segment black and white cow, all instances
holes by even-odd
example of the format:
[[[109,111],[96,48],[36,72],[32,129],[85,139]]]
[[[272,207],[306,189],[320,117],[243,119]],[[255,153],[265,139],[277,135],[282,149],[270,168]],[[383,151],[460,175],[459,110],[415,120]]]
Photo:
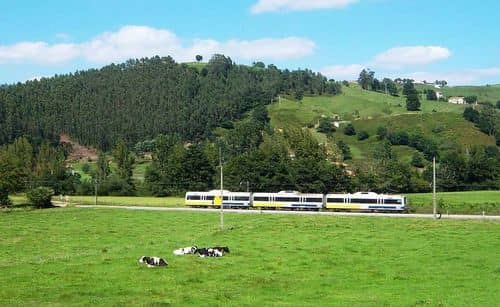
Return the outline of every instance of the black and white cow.
[[[195,246],[190,246],[192,247],[186,247],[177,249],[173,251],[173,254],[176,255],[181,255],[194,254],[199,249]]]
[[[221,257],[223,256],[225,252],[229,253],[229,248],[227,247],[213,247],[209,248],[202,248],[197,250],[196,253],[198,253],[200,257]]]
[[[147,264],[148,267],[163,266],[167,266],[168,264],[164,259],[157,257],[152,256],[152,257],[147,256],[143,256],[139,259],[139,263]]]
[[[215,246],[217,247],[212,247],[212,248],[220,251],[224,253],[229,253],[230,251],[228,247],[226,246]]]

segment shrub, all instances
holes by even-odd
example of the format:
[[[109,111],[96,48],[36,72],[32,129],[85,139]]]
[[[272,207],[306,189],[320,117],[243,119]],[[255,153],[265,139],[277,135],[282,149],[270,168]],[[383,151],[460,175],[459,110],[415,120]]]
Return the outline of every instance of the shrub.
[[[362,140],[364,140],[368,138],[369,136],[369,135],[366,131],[362,130],[363,131],[358,132],[357,137],[357,139],[361,141]]]
[[[319,121],[319,125],[317,129],[317,131],[322,133],[329,134],[335,132],[335,128],[332,124],[331,120],[327,118],[321,118]]]
[[[82,166],[82,170],[83,172],[88,174],[89,173],[91,168],[89,163],[84,163]]]
[[[12,205],[12,201],[10,200],[8,196],[8,192],[6,190],[0,189],[0,206],[7,207],[11,206]]]
[[[354,127],[350,122],[344,129],[344,134],[347,135],[351,136],[356,134],[356,131]]]
[[[376,132],[378,141],[379,140],[382,140],[386,138],[388,134],[388,131],[386,127],[384,126],[380,126],[378,127],[377,128],[377,132]]]
[[[424,158],[423,154],[419,152],[415,152],[412,157],[411,164],[413,166],[418,168],[422,168],[425,166],[424,162]]]
[[[28,191],[27,196],[28,199],[35,207],[40,208],[45,208],[50,207],[52,206],[51,202],[51,198],[54,194],[54,190],[48,187],[45,187],[41,186]]]

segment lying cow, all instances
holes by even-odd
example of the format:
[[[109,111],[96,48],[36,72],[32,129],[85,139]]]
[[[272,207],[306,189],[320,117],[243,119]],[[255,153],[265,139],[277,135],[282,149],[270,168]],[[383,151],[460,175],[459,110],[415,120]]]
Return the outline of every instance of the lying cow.
[[[202,248],[197,250],[196,253],[198,253],[200,257],[221,257],[223,256],[225,252],[229,253],[229,248],[227,247],[214,247],[210,248]]]
[[[191,247],[180,248],[173,251],[173,254],[176,255],[181,255],[194,254],[199,249],[195,246],[191,246]]]
[[[163,266],[167,266],[168,264],[164,259],[157,257],[142,256],[139,260],[139,263],[147,264],[148,267]]]

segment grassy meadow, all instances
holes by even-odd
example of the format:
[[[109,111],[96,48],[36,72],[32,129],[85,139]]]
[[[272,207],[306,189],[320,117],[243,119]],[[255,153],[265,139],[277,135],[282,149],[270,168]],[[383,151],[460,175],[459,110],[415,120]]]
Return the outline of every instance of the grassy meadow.
[[[66,208],[60,209],[12,211],[0,211],[0,268],[0,285],[0,306],[89,304],[96,305],[157,305],[161,304],[254,306],[271,305],[313,306],[338,305],[379,306],[383,305],[414,306],[420,305],[473,306],[496,305],[500,299],[498,251],[500,247],[500,223],[491,221],[451,220],[431,220],[318,216],[283,216],[226,214],[225,219],[226,230],[221,232],[218,227],[219,215],[208,213],[128,211]],[[201,258],[194,256],[172,256],[172,249],[194,244],[199,246],[228,245],[232,252],[223,258]],[[169,267],[151,269],[138,264],[137,259],[143,255],[156,255],[167,259]]]
[[[178,207],[184,205],[184,197],[160,197],[120,196],[98,196],[98,204],[101,205],[128,206],[139,206],[162,207]],[[69,196],[69,203],[72,205],[78,204],[87,205],[95,205],[95,200],[94,196]]]
[[[466,192],[441,192],[437,193],[437,203],[440,212],[452,214],[482,214],[483,212],[488,215],[500,215],[500,191],[468,191]],[[432,212],[432,193],[416,193],[414,194],[407,194],[411,210],[415,212],[426,213]]]
[[[494,104],[500,99],[500,84],[493,85],[479,86],[458,86],[446,87],[439,89],[434,88],[434,86],[430,85],[418,85],[414,86],[420,90],[427,88],[433,89],[442,93],[447,97],[452,96],[474,96],[478,97],[478,102],[490,102]]]
[[[362,90],[359,86],[351,84],[351,86],[342,88],[343,93],[336,96],[325,96],[305,97],[301,102],[285,98],[269,106],[269,113],[273,127],[281,129],[311,127],[318,123],[319,119],[323,116],[331,117],[338,116],[343,120],[352,122],[357,131],[365,130],[371,136],[367,139],[359,141],[356,136],[347,136],[343,134],[342,127],[335,132],[329,142],[343,140],[350,146],[353,158],[352,162],[363,161],[372,159],[374,149],[380,141],[376,139],[376,131],[379,126],[386,126],[389,131],[406,130],[420,130],[426,137],[434,139],[445,149],[457,144],[464,146],[485,145],[495,145],[495,138],[481,132],[470,122],[464,120],[462,114],[465,106],[438,101],[429,101],[421,97],[421,112],[407,112],[404,96],[394,97],[380,93]],[[416,150],[405,146],[393,146],[393,149],[400,159],[409,162]],[[320,143],[325,143],[327,139],[325,135],[317,132],[313,127],[309,129]],[[477,87],[477,91],[485,87]],[[496,95],[495,91],[490,95]]]

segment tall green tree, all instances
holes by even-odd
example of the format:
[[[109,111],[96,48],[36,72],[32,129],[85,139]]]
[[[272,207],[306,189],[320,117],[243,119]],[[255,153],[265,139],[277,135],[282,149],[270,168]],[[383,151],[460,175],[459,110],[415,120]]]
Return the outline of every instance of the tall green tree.
[[[132,185],[133,183],[132,177],[133,173],[133,167],[135,160],[133,153],[129,149],[126,144],[123,140],[119,140],[113,152],[113,157],[117,167],[117,174],[121,179],[125,180],[128,184]]]
[[[404,82],[403,92],[406,96],[406,109],[409,111],[418,111],[420,108],[420,102],[418,93],[414,87],[413,82],[410,80],[406,80],[405,84]]]

